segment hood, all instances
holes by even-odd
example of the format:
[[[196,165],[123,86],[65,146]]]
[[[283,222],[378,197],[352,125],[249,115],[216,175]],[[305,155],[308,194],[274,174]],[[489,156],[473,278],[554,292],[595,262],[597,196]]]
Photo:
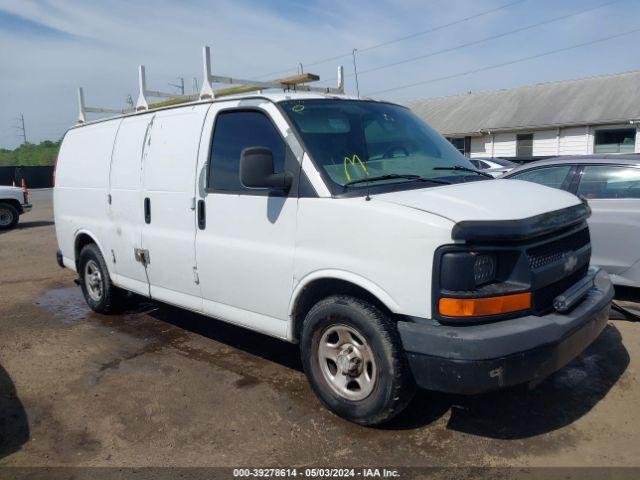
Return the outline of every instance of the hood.
[[[0,184],[0,190],[15,192],[22,191],[21,187],[7,186],[1,186]]]
[[[482,181],[403,191],[375,195],[372,199],[405,206],[434,214],[448,219],[454,222],[470,221],[519,220],[572,206],[581,204],[580,199],[574,195],[564,191],[525,181],[504,179],[502,180]]]

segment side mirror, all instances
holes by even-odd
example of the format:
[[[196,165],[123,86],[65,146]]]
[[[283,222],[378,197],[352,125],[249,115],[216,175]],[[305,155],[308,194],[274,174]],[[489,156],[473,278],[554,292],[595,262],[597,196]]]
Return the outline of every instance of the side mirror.
[[[287,172],[276,174],[274,172],[274,164],[273,153],[269,148],[263,147],[251,147],[243,149],[241,153],[239,174],[241,183],[245,188],[264,189],[275,189],[288,191],[291,186],[293,179],[291,173]]]

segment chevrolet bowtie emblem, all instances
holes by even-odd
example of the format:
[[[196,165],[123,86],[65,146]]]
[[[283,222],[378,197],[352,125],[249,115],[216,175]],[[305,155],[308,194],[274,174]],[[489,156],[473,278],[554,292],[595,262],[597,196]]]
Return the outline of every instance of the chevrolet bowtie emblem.
[[[563,255],[564,259],[564,271],[568,273],[569,272],[573,271],[577,265],[578,261],[578,256],[573,253],[566,253]]]

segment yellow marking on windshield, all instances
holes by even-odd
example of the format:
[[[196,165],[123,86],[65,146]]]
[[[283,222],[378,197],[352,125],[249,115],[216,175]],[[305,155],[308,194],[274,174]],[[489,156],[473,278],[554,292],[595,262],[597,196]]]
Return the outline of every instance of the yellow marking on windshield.
[[[348,163],[355,168],[357,162],[363,170],[368,177],[368,171],[365,165],[359,157],[355,153],[350,159],[349,155],[344,157],[344,169],[345,175],[348,181],[352,181],[348,171]]]

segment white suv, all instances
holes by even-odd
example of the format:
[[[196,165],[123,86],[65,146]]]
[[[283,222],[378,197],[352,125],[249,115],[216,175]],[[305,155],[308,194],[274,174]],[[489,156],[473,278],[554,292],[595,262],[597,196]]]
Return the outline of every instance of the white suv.
[[[574,195],[527,182],[486,179],[451,144],[401,105],[310,93],[277,93],[201,101],[98,121],[70,129],[64,138],[58,160],[54,202],[60,264],[79,272],[85,299],[97,313],[116,311],[126,290],[299,344],[303,365],[315,393],[331,410],[352,421],[369,425],[384,422],[399,413],[410,401],[415,386],[449,392],[474,393],[542,379],[574,358],[598,336],[607,322],[612,290],[608,277],[589,269],[590,241],[586,220],[590,209]]]
[[[29,202],[29,198],[28,191],[17,187],[5,186],[0,186],[0,230],[12,229],[18,224],[20,215],[32,210],[32,206]]]

